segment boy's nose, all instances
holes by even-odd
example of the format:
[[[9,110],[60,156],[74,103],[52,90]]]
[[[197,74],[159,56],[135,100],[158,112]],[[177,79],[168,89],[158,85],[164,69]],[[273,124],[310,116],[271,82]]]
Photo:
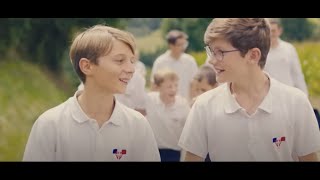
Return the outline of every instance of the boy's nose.
[[[134,63],[133,63],[130,61],[129,60],[126,64],[125,69],[126,72],[130,73],[134,73],[135,71],[135,67]]]
[[[208,62],[210,63],[208,64],[215,65],[217,62],[218,61],[214,58],[210,58]]]

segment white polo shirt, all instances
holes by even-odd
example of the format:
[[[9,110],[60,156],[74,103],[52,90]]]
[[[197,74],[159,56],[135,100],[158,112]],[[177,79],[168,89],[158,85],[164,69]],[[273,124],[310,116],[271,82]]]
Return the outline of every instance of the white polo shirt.
[[[276,79],[281,82],[290,86],[296,87],[300,89],[306,93],[308,96],[308,91],[307,87],[302,70],[299,58],[295,48],[293,45],[280,39],[279,38],[279,43],[277,47],[273,48],[271,48],[268,54],[266,62],[264,69],[272,78]]]
[[[124,94],[116,94],[115,96],[118,101],[130,108],[135,109],[145,109],[146,103],[147,94],[145,90],[145,86],[146,82],[145,78],[137,71],[136,70],[132,77],[127,86],[126,91]]]
[[[198,69],[198,67],[195,60],[191,55],[184,53],[181,55],[179,59],[174,59],[170,54],[170,50],[167,51],[161,55],[154,61],[152,69],[150,79],[152,83],[153,81],[153,77],[155,73],[159,70],[163,68],[167,68],[171,69],[175,72],[176,72],[179,78],[178,87],[178,94],[179,94],[185,98],[189,98],[189,94],[190,84]]]
[[[188,114],[190,109],[186,99],[182,97],[177,95],[175,98],[175,103],[170,106],[166,106],[161,100],[158,92],[152,92],[148,93],[149,97],[146,110],[147,114],[146,116],[153,130],[159,149],[165,149],[182,150],[178,145],[178,141],[180,136]]]
[[[157,145],[151,128],[148,122],[143,115],[133,110],[128,108],[116,101],[114,110],[109,120],[100,128],[95,120],[88,117],[82,110],[76,98],[82,91],[77,91],[74,96],[58,106],[51,109],[42,114],[36,121],[33,126],[26,146],[23,161],[160,161],[160,157]]]
[[[285,85],[274,79],[270,78],[270,88],[267,95],[255,113],[250,116],[245,111],[237,102],[230,92],[229,83],[224,84],[199,96],[191,109],[178,144],[185,150],[203,158],[209,153],[212,160],[217,161],[297,161],[299,156],[303,156],[320,150],[320,134],[316,118],[310,103],[304,93],[298,89]]]

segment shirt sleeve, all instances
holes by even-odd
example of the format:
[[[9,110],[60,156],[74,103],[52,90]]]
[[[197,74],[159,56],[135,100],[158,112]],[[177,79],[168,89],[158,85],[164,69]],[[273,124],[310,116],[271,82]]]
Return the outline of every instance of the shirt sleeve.
[[[23,161],[54,161],[55,159],[55,139],[56,135],[55,129],[53,125],[53,121],[50,121],[42,116],[40,116],[36,121],[33,126],[30,133],[26,146],[23,158]]]
[[[298,99],[299,108],[298,106],[299,111],[295,115],[296,119],[295,120],[295,134],[294,149],[298,156],[304,156],[314,152],[316,152],[320,150],[320,133],[318,123],[315,116],[313,109],[307,97],[302,95],[300,95],[304,97],[301,97],[299,101]]]
[[[196,101],[192,107],[188,116],[186,122],[179,140],[178,145],[183,149],[200,157],[205,158],[208,152],[208,145],[207,143],[208,141],[206,133],[206,121],[205,116],[203,112],[201,112],[201,106],[199,105],[199,101]]]

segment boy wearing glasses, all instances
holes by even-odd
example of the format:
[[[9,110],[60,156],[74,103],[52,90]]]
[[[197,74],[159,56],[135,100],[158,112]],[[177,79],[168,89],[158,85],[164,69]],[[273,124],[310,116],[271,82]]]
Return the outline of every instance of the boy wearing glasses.
[[[223,19],[217,18],[212,21],[205,32],[204,40],[207,45],[206,49],[211,63],[215,69],[217,82],[224,84],[199,96],[193,105],[188,117],[178,144],[187,152],[185,157],[185,161],[203,161],[208,152],[214,161],[318,161],[316,152],[320,150],[320,134],[317,122],[310,103],[304,93],[300,90],[281,83],[262,71],[270,48],[270,26],[267,20],[263,18],[231,18]]]
[[[74,95],[65,102],[45,112],[37,119],[32,128],[25,150],[23,160],[26,161],[160,161],[160,156],[154,135],[148,122],[142,114],[125,106],[115,99],[114,94],[119,93],[124,93],[129,82],[133,75],[134,71],[135,50],[136,48],[134,37],[127,32],[114,28],[102,25],[97,25],[88,29],[75,37],[70,49],[70,58],[77,74],[83,82],[84,90],[78,90]]]
[[[167,68],[172,69],[178,75],[179,79],[178,90],[178,94],[182,96],[188,100],[190,84],[192,80],[198,69],[195,59],[190,54],[184,53],[188,45],[188,40],[187,42],[188,36],[184,32],[177,30],[171,30],[166,37],[169,49],[165,53],[161,55],[154,61],[150,77],[151,77],[150,82],[151,80],[152,90],[156,90],[156,86],[154,84],[153,77],[156,72],[160,69]]]

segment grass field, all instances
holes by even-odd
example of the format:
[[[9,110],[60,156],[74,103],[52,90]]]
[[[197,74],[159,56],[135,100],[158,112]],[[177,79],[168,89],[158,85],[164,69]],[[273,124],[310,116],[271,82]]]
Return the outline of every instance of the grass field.
[[[165,38],[161,33],[161,31],[159,30],[152,32],[150,35],[139,38],[137,38],[137,43],[138,49],[142,52],[146,52],[150,53],[155,51],[156,49],[164,46],[165,44],[166,46]]]
[[[5,62],[0,62],[0,138],[0,161],[20,161],[23,155],[24,148],[33,123],[42,112],[62,102],[67,98],[64,92],[57,88],[51,80],[47,78],[45,74],[41,72],[39,67],[22,61],[7,61]]]

